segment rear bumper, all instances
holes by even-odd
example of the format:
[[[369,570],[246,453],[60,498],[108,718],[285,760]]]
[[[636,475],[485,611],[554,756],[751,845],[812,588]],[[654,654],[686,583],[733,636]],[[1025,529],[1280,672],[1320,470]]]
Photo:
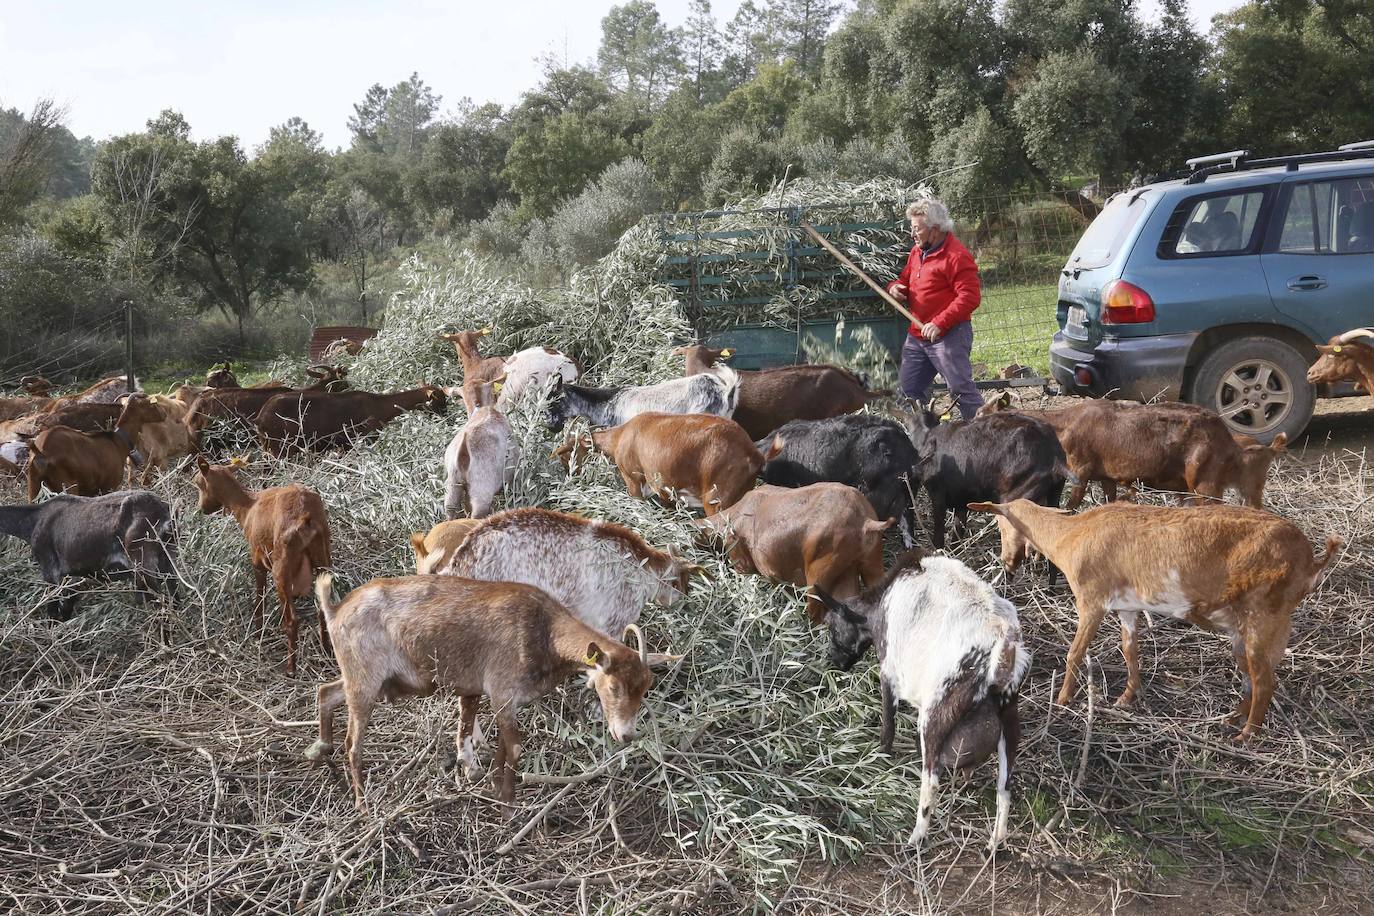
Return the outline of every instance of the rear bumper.
[[[1095,397],[1110,394],[1117,398],[1146,401],[1156,397],[1173,401],[1181,398],[1187,357],[1197,336],[1193,333],[1134,338],[1105,338],[1091,352],[1074,348],[1061,332],[1055,334],[1050,349],[1051,374],[1064,392]],[[1081,368],[1090,379],[1086,384],[1078,377]]]

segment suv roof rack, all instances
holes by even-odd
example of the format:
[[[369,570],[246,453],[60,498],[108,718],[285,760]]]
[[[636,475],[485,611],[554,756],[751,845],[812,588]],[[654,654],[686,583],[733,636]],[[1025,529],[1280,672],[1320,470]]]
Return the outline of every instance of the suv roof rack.
[[[1374,158],[1374,140],[1366,140],[1343,145],[1336,150],[1287,156],[1251,159],[1249,150],[1241,150],[1190,159],[1185,162],[1191,171],[1186,180],[1187,185],[1203,183],[1210,175],[1284,166],[1288,172],[1297,171],[1300,165],[1336,161]]]

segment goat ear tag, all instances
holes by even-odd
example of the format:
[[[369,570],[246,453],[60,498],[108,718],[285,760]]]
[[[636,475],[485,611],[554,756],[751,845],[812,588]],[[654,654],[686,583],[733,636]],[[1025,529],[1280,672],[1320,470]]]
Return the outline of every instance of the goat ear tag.
[[[1340,345],[1335,345],[1331,347],[1331,352],[1334,354],[1338,354],[1342,352],[1343,347]]]
[[[952,418],[952,412],[946,412],[939,417],[940,422],[949,422]]]

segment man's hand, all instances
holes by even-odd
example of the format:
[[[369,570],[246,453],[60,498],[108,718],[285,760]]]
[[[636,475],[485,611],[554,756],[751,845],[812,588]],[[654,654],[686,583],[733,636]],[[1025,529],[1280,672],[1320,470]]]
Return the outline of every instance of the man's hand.
[[[895,296],[904,296],[907,291],[907,285],[897,282],[892,285],[889,289],[890,293]]]
[[[939,340],[943,333],[937,325],[932,322],[926,322],[922,327],[922,333],[923,337],[933,343]]]

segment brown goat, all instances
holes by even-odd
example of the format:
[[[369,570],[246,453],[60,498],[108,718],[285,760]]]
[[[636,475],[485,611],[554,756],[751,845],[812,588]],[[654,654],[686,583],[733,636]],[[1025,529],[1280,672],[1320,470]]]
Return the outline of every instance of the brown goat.
[[[1177,402],[1143,405],[1134,402],[1096,399],[1084,400],[1064,409],[1017,411],[1052,426],[1065,452],[1071,474],[1077,478],[1066,506],[1071,510],[1081,505],[1090,482],[1101,482],[1107,501],[1116,499],[1118,484],[1130,486],[1137,480],[1152,488],[1197,494],[1186,502],[1199,502],[1198,496],[1220,500],[1228,489],[1238,489],[1246,505],[1260,509],[1268,471],[1275,457],[1284,449],[1287,439],[1282,433],[1268,446],[1235,437],[1219,416],[1203,407]],[[979,413],[1001,409],[1002,398],[987,402]]]
[[[504,375],[507,357],[501,356],[483,357],[479,352],[478,343],[481,338],[491,333],[491,328],[484,328],[477,331],[461,331],[456,333],[439,335],[441,339],[451,342],[454,346],[463,368],[463,380],[465,384],[471,380],[492,381]]]
[[[1127,684],[1116,705],[1132,704],[1140,690],[1141,678],[1135,635],[1138,613],[1161,614],[1230,636],[1236,662],[1249,680],[1231,721],[1243,727],[1235,740],[1248,741],[1262,725],[1275,685],[1274,669],[1281,662],[1290,634],[1292,613],[1343,546],[1339,538],[1327,537],[1324,556],[1316,558],[1306,537],[1296,525],[1271,513],[1243,507],[1217,506],[1205,511],[1115,503],[1075,515],[1020,499],[1007,504],[972,503],[969,508],[1002,516],[1064,573],[1077,602],[1078,628],[1068,654],[1059,703],[1068,704],[1077,689],[1076,672],[1107,612],[1120,618],[1122,649],[1128,672]]]
[[[592,433],[593,448],[611,458],[616,465],[631,496],[642,497],[645,485],[669,503],[684,494],[698,502],[708,517],[736,502],[754,486],[761,466],[782,451],[783,441],[775,439],[766,455],[760,452],[748,435],[734,420],[705,414],[674,414],[651,412],[638,414],[622,425]]]
[[[332,392],[317,390],[292,391],[275,395],[262,406],[254,420],[263,446],[274,454],[281,455],[295,449],[323,451],[333,448],[349,449],[357,439],[377,431],[406,411],[424,409],[441,414],[447,410],[447,394],[440,388],[422,383],[418,388],[405,391],[378,393],[356,391]]]
[[[331,534],[327,514],[319,494],[309,488],[293,484],[252,492],[243,487],[235,477],[236,461],[227,466],[212,466],[202,457],[196,456],[198,472],[194,480],[199,494],[199,509],[206,515],[222,510],[233,516],[241,527],[248,545],[255,580],[254,629],[261,636],[266,598],[266,580],[272,575],[281,607],[287,646],[285,669],[288,676],[296,672],[298,622],[294,605],[295,599],[309,597],[314,574],[331,566]],[[319,620],[321,642],[328,650],[329,637],[323,613]]]
[[[113,430],[88,433],[62,425],[48,427],[29,440],[31,455],[27,470],[28,500],[35,501],[45,484],[52,492],[68,492],[81,496],[96,496],[119,489],[124,480],[126,459],[132,458],[136,465],[144,461],[136,446],[143,427],[160,421],[161,413],[142,395],[132,397],[121,407]],[[115,405],[82,405],[87,406],[119,406]]]
[[[465,518],[444,521],[437,524],[427,533],[413,532],[409,540],[416,555],[417,574],[428,574],[448,562],[454,552],[473,529],[482,523],[483,519]]]
[[[1358,328],[1330,338],[1327,345],[1318,346],[1319,358],[1307,371],[1307,381],[1312,384],[1333,384],[1347,380],[1353,380],[1362,386],[1368,394],[1374,395],[1374,328]]]
[[[870,400],[893,395],[890,390],[869,391],[853,372],[833,365],[799,365],[757,371],[739,370],[739,399],[732,417],[755,442],[793,419],[822,419],[860,410]],[[718,361],[734,355],[731,348],[717,349],[695,345],[676,348],[673,353],[684,357],[686,377],[710,371]]]
[[[541,589],[508,582],[488,582],[445,576],[416,576],[374,580],[352,591],[337,607],[331,600],[332,577],[325,573],[316,582],[316,598],[333,637],[341,678],[318,687],[319,740],[306,752],[314,760],[334,748],[333,714],[346,703],[348,711],[347,754],[357,808],[365,808],[362,746],[373,707],[378,702],[406,696],[428,696],[443,687],[460,697],[461,725],[455,743],[471,777],[477,776],[474,728],[481,696],[488,696],[499,727],[494,764],[498,798],[508,806],[513,802],[515,771],[524,737],[517,721],[518,708],[550,692],[574,674],[584,673],[599,697],[608,730],[615,739],[626,742],[634,737],[638,712],[653,681],[638,628],[626,627],[639,638],[639,652],[585,625]]]
[[[878,520],[868,499],[852,487],[841,483],[822,482],[799,488],[762,485],[750,491],[735,504],[708,519],[697,521],[699,527],[722,538],[735,568],[744,574],[758,574],[800,586],[818,586],[835,598],[849,598],[860,594],[860,582],[871,588],[883,577],[882,533],[897,520]],[[826,619],[827,607],[812,591],[807,594],[807,611],[812,623],[820,624]]]

